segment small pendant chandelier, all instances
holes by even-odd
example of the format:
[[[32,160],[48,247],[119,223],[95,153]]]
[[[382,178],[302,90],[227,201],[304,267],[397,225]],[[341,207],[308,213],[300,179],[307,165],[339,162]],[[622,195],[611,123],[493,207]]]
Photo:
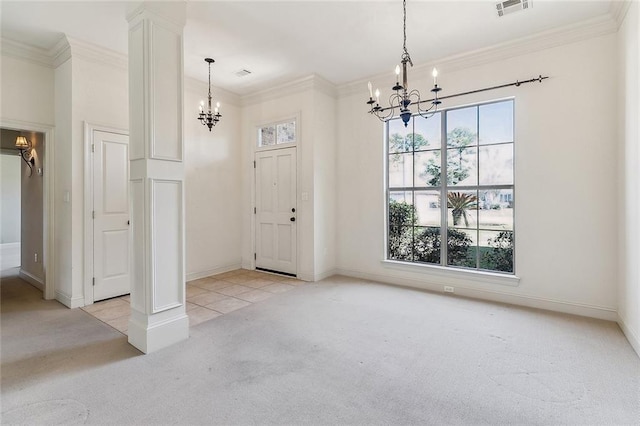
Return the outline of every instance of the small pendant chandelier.
[[[219,112],[220,104],[218,101],[212,113],[212,106],[211,83],[211,65],[214,61],[214,59],[208,58],[203,59],[209,64],[209,78],[208,105],[208,109],[206,113],[204,110],[204,101],[201,101],[199,109],[200,111],[198,117],[202,124],[207,126],[209,128],[209,132],[219,121],[222,115]]]
[[[437,84],[437,71],[434,67],[432,74],[434,80],[434,87],[430,90],[434,94],[434,98],[430,100],[421,100],[420,93],[417,89],[409,90],[407,74],[407,64],[414,66],[406,47],[406,0],[403,0],[403,52],[401,56],[402,72],[402,84],[399,83],[400,69],[400,65],[396,66],[395,72],[396,76],[396,83],[391,89],[396,92],[390,96],[389,102],[389,106],[383,107],[380,106],[380,91],[376,88],[374,100],[374,95],[371,82],[368,83],[369,99],[366,103],[370,106],[369,113],[378,117],[381,121],[385,121],[394,118],[397,108],[399,111],[399,115],[406,127],[412,115],[416,114],[426,118],[433,116],[438,111],[438,105],[442,103],[438,98],[438,93],[442,90]],[[421,103],[432,102],[428,109],[422,109]],[[411,108],[415,105],[414,112]]]

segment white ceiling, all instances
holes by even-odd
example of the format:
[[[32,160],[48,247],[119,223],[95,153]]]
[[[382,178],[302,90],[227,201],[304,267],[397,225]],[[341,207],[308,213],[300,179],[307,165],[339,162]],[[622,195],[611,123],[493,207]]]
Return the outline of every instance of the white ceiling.
[[[206,81],[208,69],[203,57],[213,57],[216,61],[212,68],[212,84],[240,95],[315,73],[338,85],[393,69],[400,58],[402,46],[402,4],[401,0],[389,1],[186,1],[188,18],[184,31],[185,75]],[[612,1],[534,0],[532,9],[497,18],[494,0],[457,1],[453,0],[427,1],[409,0],[407,4],[407,47],[415,64],[420,64],[608,14]],[[128,25],[125,18],[127,2],[104,1],[61,2],[57,1],[21,2],[1,1],[0,6],[2,36],[47,49],[52,47],[63,34],[123,53],[127,52]],[[245,77],[236,77],[235,72],[246,68],[253,73]]]

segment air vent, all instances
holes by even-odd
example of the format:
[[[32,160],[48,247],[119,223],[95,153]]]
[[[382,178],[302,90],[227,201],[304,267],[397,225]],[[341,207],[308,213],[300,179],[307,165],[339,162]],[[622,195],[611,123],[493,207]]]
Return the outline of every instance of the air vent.
[[[531,8],[532,4],[532,0],[508,0],[496,3],[497,12],[499,17],[501,17],[508,14],[526,9]]]
[[[248,75],[251,74],[251,71],[244,69],[241,70],[236,72],[235,75],[239,77],[243,77]]]

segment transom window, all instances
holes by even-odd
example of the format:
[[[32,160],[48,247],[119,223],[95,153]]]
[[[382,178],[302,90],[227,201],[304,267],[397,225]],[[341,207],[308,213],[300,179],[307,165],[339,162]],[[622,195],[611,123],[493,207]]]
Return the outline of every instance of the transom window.
[[[427,120],[417,115],[405,126],[399,118],[386,122],[387,158],[387,259],[393,260],[508,273],[514,272],[514,100],[506,100],[441,111]]]
[[[296,132],[296,119],[291,119],[280,122],[270,124],[263,126],[258,129],[258,147],[263,147],[284,144],[295,143],[297,139]]]

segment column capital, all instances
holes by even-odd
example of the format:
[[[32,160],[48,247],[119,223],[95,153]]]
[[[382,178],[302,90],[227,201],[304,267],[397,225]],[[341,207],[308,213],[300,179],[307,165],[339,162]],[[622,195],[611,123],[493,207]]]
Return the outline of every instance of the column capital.
[[[186,22],[186,2],[182,1],[139,1],[131,4],[127,9],[127,13],[126,17],[129,24],[130,28],[134,26],[141,20],[148,19],[165,23],[174,26],[177,32],[181,32]]]

